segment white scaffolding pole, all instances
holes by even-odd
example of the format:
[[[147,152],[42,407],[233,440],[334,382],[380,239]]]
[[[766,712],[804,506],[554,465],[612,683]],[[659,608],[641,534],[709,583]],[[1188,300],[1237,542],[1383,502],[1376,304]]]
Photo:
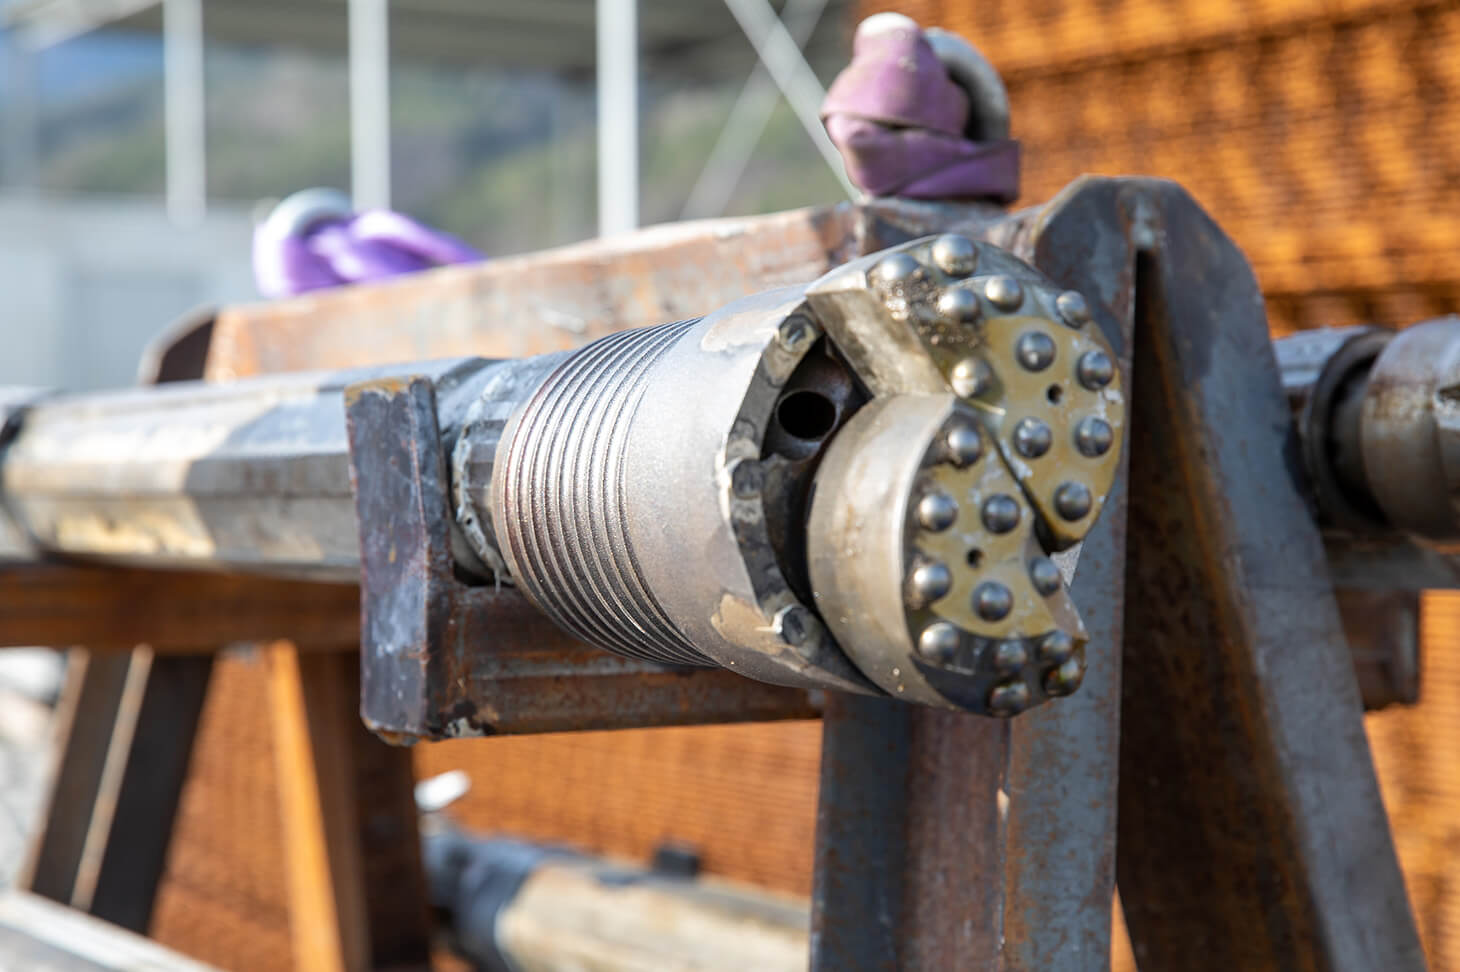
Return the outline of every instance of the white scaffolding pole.
[[[779,89],[760,60],[745,83],[679,215],[682,220],[722,215],[740,181],[780,97]],[[782,21],[798,47],[805,44],[814,31],[826,6],[827,0],[787,0],[782,11]]]
[[[165,184],[166,204],[169,217],[178,224],[194,225],[202,221],[206,212],[206,151],[204,73],[204,39],[201,0],[163,0]]]
[[[798,45],[776,14],[768,0],[725,0],[726,5],[755,49],[758,57],[780,90],[820,154],[841,185],[849,199],[861,199],[861,194],[848,179],[842,159],[824,129],[819,116],[820,106],[825,97],[825,90],[806,61]]]
[[[598,179],[598,230],[601,237],[636,229],[639,220],[638,97],[638,41],[636,0],[596,0]]]
[[[389,208],[391,199],[389,60],[389,0],[349,0],[348,15],[352,201],[357,209]]]

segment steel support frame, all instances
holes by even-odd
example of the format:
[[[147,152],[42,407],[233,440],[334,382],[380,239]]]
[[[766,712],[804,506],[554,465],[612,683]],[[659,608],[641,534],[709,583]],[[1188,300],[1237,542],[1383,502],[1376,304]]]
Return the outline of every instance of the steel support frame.
[[[1302,501],[1301,465],[1291,457],[1292,434],[1255,282],[1239,251],[1179,187],[1154,180],[1082,180],[1035,214],[988,232],[1066,286],[1082,290],[1131,373],[1135,416],[1124,487],[1082,549],[1072,593],[1091,630],[1090,675],[1078,696],[1003,724],[866,700],[833,699],[826,712],[813,922],[813,969],[914,969],[1082,970],[1108,968],[1118,785],[1120,886],[1135,953],[1147,969],[1419,969],[1423,960],[1363,732],[1362,708],[1317,529]]]
[[[854,243],[864,253],[936,230],[959,230],[1008,246],[1060,283],[1082,291],[1132,376],[1140,425],[1127,458],[1135,467],[1081,552],[1072,592],[1092,631],[1090,680],[1076,697],[1006,723],[868,699],[827,698],[813,915],[813,969],[954,968],[1086,970],[1108,966],[1118,807],[1123,809],[1120,867],[1135,949],[1157,967],[1218,968],[1217,955],[1251,968],[1414,968],[1422,961],[1362,730],[1362,710],[1316,527],[1302,503],[1301,466],[1285,462],[1291,431],[1254,280],[1240,253],[1178,186],[1153,180],[1086,179],[1043,207],[1013,216],[933,208],[891,220],[864,212]],[[682,693],[717,673],[623,672],[642,687],[667,678],[667,694],[643,689],[642,707],[581,708],[585,701],[620,691],[597,664],[533,681],[548,656],[517,651],[538,642],[513,623],[512,596],[467,586],[450,575],[449,522],[431,384],[423,380],[358,386],[347,397],[360,519],[374,523],[393,510],[395,528],[365,543],[365,716],[378,730],[428,736],[794,717],[808,712],[801,694],[759,686]],[[1206,877],[1236,863],[1258,878],[1177,883],[1166,863],[1175,857]],[[1161,640],[1162,610],[1204,611],[1205,623]],[[1271,566],[1306,557],[1307,580],[1271,591]],[[1247,673],[1244,679],[1181,682],[1181,673],[1206,663]],[[1204,778],[1199,792],[1160,786],[1169,762]],[[1210,709],[1248,714],[1217,747]],[[1212,544],[1184,560],[1171,552],[1204,531]],[[1286,899],[1262,892],[1265,867],[1274,868]],[[1126,488],[1145,511],[1138,527],[1126,523]],[[1275,924],[1268,937],[1250,935],[1256,908]],[[1179,436],[1168,421],[1150,433],[1154,415],[1184,414]],[[1148,523],[1162,503],[1182,525]],[[368,469],[410,469],[410,477],[370,477]],[[1154,775],[1141,746],[1166,754]],[[1265,770],[1257,777],[1230,758],[1234,752]],[[1146,594],[1159,580],[1171,594],[1155,603]],[[1182,479],[1158,473],[1181,456]],[[1233,356],[1220,371],[1209,366],[1218,354]]]
[[[742,236],[646,237],[605,262],[602,245],[486,267],[494,295],[514,308],[497,339],[522,354],[583,339],[554,331],[558,302],[595,290],[571,286],[576,276],[649,275],[634,301],[585,319],[621,326],[678,314],[688,295],[759,289],[922,234],[956,229],[1011,248],[1061,284],[1082,289],[1132,374],[1136,418],[1129,448],[1128,507],[1120,493],[1082,549],[1073,592],[1092,633],[1090,678],[1077,696],[1006,724],[875,701],[828,697],[813,926],[815,968],[1101,969],[1107,965],[1118,808],[1120,886],[1136,953],[1148,968],[1410,969],[1423,966],[1362,731],[1360,702],[1317,532],[1301,501],[1301,478],[1255,283],[1242,256],[1178,186],[1151,180],[1084,179],[1044,206],[1008,217],[977,207],[886,202],[765,218]],[[644,667],[570,642],[509,591],[465,585],[450,574],[440,449],[429,382],[356,389],[351,427],[393,431],[371,438],[376,460],[414,471],[403,493],[356,494],[362,511],[388,509],[420,558],[365,555],[365,711],[371,712],[372,678],[405,693],[376,728],[438,738],[456,731],[527,732],[808,716],[816,700],[735,678]],[[480,283],[443,278],[437,291],[414,284],[220,318],[246,370],[350,365],[368,318],[437,322],[422,306],[436,300],[448,319],[459,319]],[[386,594],[413,628],[402,652],[371,655],[372,617]],[[774,244],[785,266],[770,267],[723,250]],[[491,353],[491,348],[433,337],[432,354]],[[308,324],[309,341],[277,343],[279,335]]]

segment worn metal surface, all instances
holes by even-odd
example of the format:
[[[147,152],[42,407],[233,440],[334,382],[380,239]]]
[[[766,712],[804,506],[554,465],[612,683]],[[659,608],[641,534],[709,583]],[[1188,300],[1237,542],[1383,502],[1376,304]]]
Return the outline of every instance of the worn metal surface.
[[[1368,326],[1302,333],[1274,342],[1285,390],[1295,410],[1314,507],[1327,528],[1359,533],[1403,533],[1442,543],[1460,539],[1460,512],[1453,498],[1460,481],[1460,316],[1430,320],[1396,331]]]
[[[815,884],[812,905],[811,966],[813,972],[872,970],[998,969],[1004,930],[1003,874],[1009,853],[1004,822],[1005,797],[1002,793],[1012,723],[886,700],[834,694],[827,698],[818,808]]]
[[[1398,333],[1379,354],[1364,389],[1359,419],[1359,441],[1366,484],[1390,523],[1400,529],[1439,541],[1460,541],[1460,512],[1455,497],[1460,491],[1460,317],[1451,316],[1411,326]]]
[[[1005,716],[1077,690],[1084,673],[1083,632],[1047,552],[1073,545],[1097,517],[1117,460],[1124,405],[1111,358],[1078,293],[1053,287],[1032,269],[994,247],[949,234],[846,265],[819,282],[741,298],[699,319],[618,333],[567,356],[516,360],[448,359],[419,365],[432,397],[431,422],[401,433],[382,418],[350,439],[354,491],[345,476],[342,390],[357,381],[393,391],[410,371],[407,366],[257,379],[139,394],[58,397],[29,409],[0,469],[6,502],[47,552],[125,563],[189,564],[331,579],[354,572],[359,549],[389,537],[394,551],[411,561],[420,551],[401,544],[388,506],[350,511],[345,498],[400,474],[369,450],[401,436],[454,458],[451,469],[406,465],[460,573],[518,586],[548,617],[589,644],[664,664],[719,666],[775,685],[874,692],[865,675],[909,699]],[[962,425],[920,451],[926,473],[890,500],[896,542],[877,557],[863,539],[828,527],[816,510],[854,508],[829,480],[809,505],[817,460],[829,442],[847,459],[866,451],[874,476],[885,450],[842,435],[841,425],[865,397],[850,393],[859,379],[875,397],[919,398],[955,387]],[[934,493],[967,506],[962,520],[903,534],[914,504]],[[907,619],[892,641],[876,645],[851,604]],[[368,606],[377,622],[365,633],[395,643],[383,623],[392,610]],[[455,517],[435,518],[447,495],[454,480]],[[834,576],[843,563],[865,570],[852,578]],[[927,645],[935,631],[964,645]],[[407,424],[425,419],[406,409],[393,417]],[[346,394],[352,410],[377,400]],[[837,626],[834,642],[813,604]],[[971,437],[962,453],[952,445],[955,433]]]
[[[1313,512],[1328,529],[1370,532],[1382,530],[1385,518],[1369,488],[1364,470],[1359,421],[1365,385],[1376,358],[1394,336],[1394,332],[1374,327],[1354,327],[1301,332],[1273,342],[1284,388],[1297,425],[1307,477],[1306,483]]]
[[[511,839],[474,837],[439,819],[426,818],[423,846],[432,904],[443,917],[446,936],[454,951],[483,972],[548,972],[568,968],[612,972],[641,972],[648,969],[694,969],[706,972],[805,972],[808,916],[804,900],[780,896],[755,887],[661,870],[649,870],[577,854],[564,848]]]
[[[53,397],[30,408],[5,452],[0,481],[8,508],[46,552],[142,565],[255,570],[331,581],[353,581],[358,571],[358,543],[350,491],[341,392],[348,384],[401,370],[389,367],[328,373],[301,373],[223,385],[190,383],[90,395]],[[448,390],[477,373],[482,364],[472,359],[427,362],[411,366],[411,373],[428,374]]]
[[[1148,182],[1149,228],[1142,245],[1142,283],[1154,291],[1156,314],[1142,320],[1134,347],[1136,394],[1132,422],[1120,781],[1118,870],[1122,901],[1136,956],[1151,968],[1416,970],[1424,964],[1364,736],[1360,699],[1325,569],[1321,541],[1304,503],[1301,462],[1254,281],[1240,253],[1183,192],[1168,184]]]
[[[539,383],[507,382],[464,420],[437,415],[438,381],[382,378],[346,390],[351,462],[365,570],[366,713],[380,731],[436,735],[503,731],[503,724],[478,708],[447,711],[430,698],[432,676],[417,660],[436,658],[448,683],[470,677],[471,665],[454,666],[448,646],[454,629],[464,638],[489,636],[466,627],[452,588],[468,586],[451,574],[452,524],[445,499],[452,479],[458,515],[477,525],[462,532],[481,558],[572,635],[622,655],[668,665],[717,665],[757,680],[800,687],[874,691],[842,652],[889,691],[923,686],[908,698],[1006,716],[1077,689],[1084,672],[1083,635],[1055,568],[1038,547],[1036,518],[1012,497],[1026,494],[1056,546],[1067,546],[1089,529],[1114,474],[1123,408],[1111,359],[1078,294],[1061,292],[1007,254],[954,235],[884,254],[876,268],[921,257],[947,285],[945,293],[873,292],[866,265],[853,265],[810,288],[785,288],[736,301],[702,319],[625,332],[540,367],[531,360],[480,365],[493,375],[531,367]],[[808,528],[794,510],[767,511],[768,501],[800,503],[821,448],[847,435],[829,389],[844,387],[843,357],[875,394],[922,402],[975,354],[987,330],[1002,357],[986,386],[960,391],[989,412],[1019,411],[1019,422],[970,419],[969,432],[991,437],[977,502],[955,538],[989,556],[982,582],[909,593],[905,576],[925,569],[908,550],[885,551],[823,527],[814,507]],[[911,679],[921,645],[905,631],[891,666],[861,643],[873,635],[848,606],[886,602],[899,617],[909,596],[943,597],[958,603],[942,612],[943,625],[1003,639],[978,650],[970,679],[963,659],[933,659],[918,683]],[[792,581],[796,564],[810,562],[813,602],[838,628],[840,651]],[[844,561],[864,566],[875,583],[855,587],[817,569]],[[898,478],[892,510],[900,524],[918,491]],[[853,439],[849,449],[879,470],[887,450]],[[995,616],[978,598],[992,590],[1018,601]],[[922,368],[927,382],[906,387],[892,377]],[[823,483],[821,505],[841,509],[840,493]],[[960,577],[976,573],[960,546],[955,567]],[[836,325],[819,353],[821,318]],[[796,411],[806,398],[817,400],[812,419]],[[790,385],[806,363],[818,377]],[[474,377],[459,384],[476,390],[496,386]],[[1090,359],[1104,368],[1095,380],[1084,374]],[[1080,433],[1099,424],[1093,447]],[[1025,425],[1044,436],[1024,443]]]
[[[363,535],[362,714],[369,726],[387,737],[438,737],[808,717],[816,711],[805,692],[760,684],[723,670],[676,669],[591,648],[560,630],[513,589],[463,583],[455,572],[451,550],[445,462],[438,434],[433,382],[424,378],[360,385],[350,391],[348,409],[357,487],[360,520],[384,525]]]
[[[356,584],[310,583],[251,575],[46,563],[0,563],[0,646],[83,645],[97,652],[127,651],[144,641],[161,654],[212,652],[228,643],[285,638],[334,650],[359,643],[359,596]]]

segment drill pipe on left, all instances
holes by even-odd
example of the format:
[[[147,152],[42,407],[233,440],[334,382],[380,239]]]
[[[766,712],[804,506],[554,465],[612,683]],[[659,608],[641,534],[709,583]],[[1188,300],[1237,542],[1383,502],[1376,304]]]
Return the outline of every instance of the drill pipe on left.
[[[326,579],[358,577],[360,533],[382,525],[355,522],[344,398],[388,379],[426,378],[434,385],[441,446],[450,459],[453,554],[462,572],[516,585],[537,607],[576,637],[609,650],[674,665],[720,666],[771,683],[892,695],[910,701],[1007,717],[1079,688],[1087,636],[1051,554],[1074,547],[1092,526],[1112,485],[1123,441],[1125,402],[1115,356],[1080,293],[1062,290],[1007,251],[960,236],[920,239],[846,265],[810,284],[748,297],[697,319],[618,333],[571,352],[514,360],[457,359],[335,373],[282,375],[222,385],[195,383],[93,395],[41,397],[8,410],[0,458],[0,501],[31,556],[57,555],[139,565],[204,567]],[[356,468],[357,476],[400,475],[401,470]]]

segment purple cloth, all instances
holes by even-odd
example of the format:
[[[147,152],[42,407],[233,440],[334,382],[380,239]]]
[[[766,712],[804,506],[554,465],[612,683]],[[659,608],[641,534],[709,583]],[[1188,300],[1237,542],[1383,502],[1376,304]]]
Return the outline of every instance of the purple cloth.
[[[444,265],[481,261],[483,255],[459,239],[429,228],[401,214],[386,210],[375,210],[340,218],[321,219],[301,229],[280,225],[278,220],[268,219],[256,228],[253,243],[253,263],[257,286],[266,297],[284,297],[333,286],[379,280]]]
[[[856,35],[852,62],[834,81],[821,110],[828,134],[843,156],[851,182],[872,195],[935,199],[976,198],[1010,202],[1019,194],[1019,145],[1012,139],[976,143],[963,136],[970,108],[969,96],[951,78],[913,20],[893,15],[878,15],[863,22]]]

